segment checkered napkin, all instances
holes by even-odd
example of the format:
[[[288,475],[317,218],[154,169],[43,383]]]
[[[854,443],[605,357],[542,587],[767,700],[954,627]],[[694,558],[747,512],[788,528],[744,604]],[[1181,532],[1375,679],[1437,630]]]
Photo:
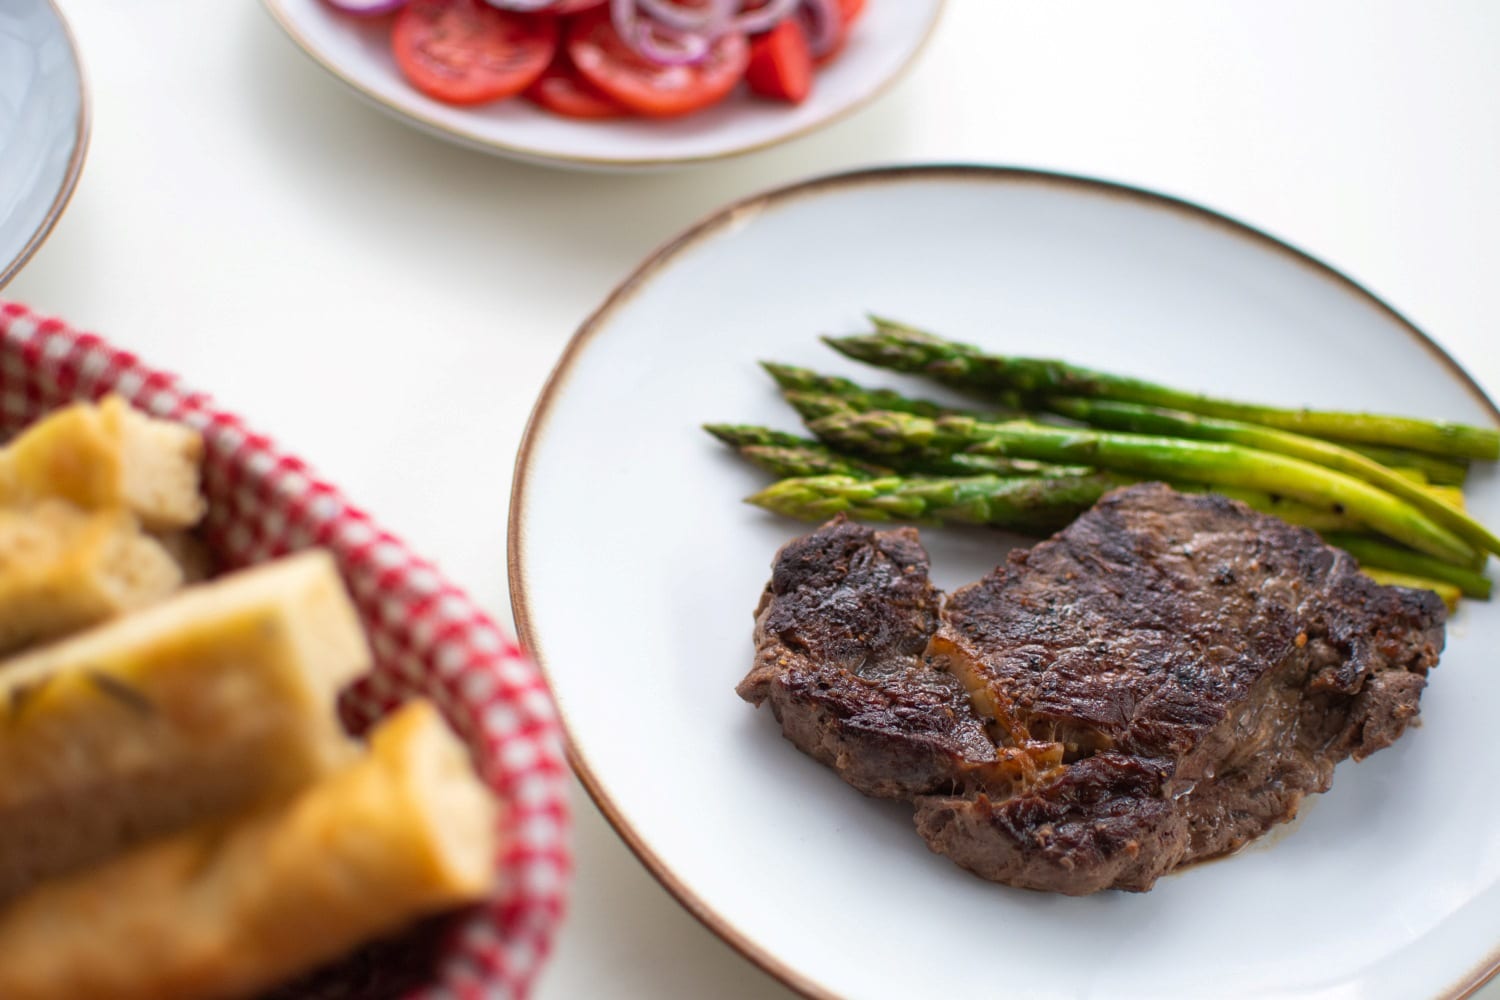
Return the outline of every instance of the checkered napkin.
[[[376,668],[344,696],[340,707],[348,727],[358,733],[414,695],[430,697],[467,742],[485,779],[504,803],[499,897],[480,907],[426,926],[397,941],[381,943],[276,995],[282,997],[501,1000],[526,996],[561,920],[570,868],[565,766],[557,717],[544,681],[518,648],[465,595],[308,469],[199,393],[95,337],[13,303],[0,302],[0,428],[7,436],[55,407],[115,392],[145,412],[197,427],[206,441],[203,489],[210,503],[204,532],[222,564],[233,569],[312,546],[323,546],[335,555],[373,645]]]

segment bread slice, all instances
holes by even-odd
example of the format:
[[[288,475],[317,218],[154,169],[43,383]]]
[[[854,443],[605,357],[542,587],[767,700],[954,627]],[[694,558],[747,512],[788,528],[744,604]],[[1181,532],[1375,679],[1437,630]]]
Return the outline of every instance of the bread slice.
[[[497,851],[494,804],[472,770],[467,754],[430,705],[415,702],[376,730],[368,754],[285,805],[230,827],[210,825],[141,848],[113,862],[39,887],[0,913],[0,995],[10,1000],[74,1000],[89,996],[117,1000],[216,1000],[257,995],[272,985],[334,959],[367,940],[387,935],[418,918],[484,897],[491,888]]]
[[[216,575],[216,559],[208,544],[197,532],[190,530],[179,530],[160,533],[153,536],[176,564],[185,584],[200,583]]]
[[[370,665],[366,641],[337,571],[329,555],[313,551],[185,590],[161,603],[0,665],[0,899],[40,880],[100,860],[141,841],[261,802],[288,797],[347,759],[350,747],[336,720],[335,701],[340,688]]]
[[[197,431],[180,424],[151,418],[132,409],[121,397],[108,396],[98,404],[78,403],[53,412],[29,427],[0,452],[0,505],[24,505],[47,497],[63,498],[89,510],[120,508],[132,511],[149,530],[162,531],[188,527],[201,519],[206,505],[198,489],[204,442]]]
[[[85,512],[65,501],[48,500],[24,509],[0,509],[0,654],[9,653],[35,642],[65,635],[130,610],[156,602],[178,588],[183,577],[176,561],[157,541],[141,532],[135,518],[125,510]]]

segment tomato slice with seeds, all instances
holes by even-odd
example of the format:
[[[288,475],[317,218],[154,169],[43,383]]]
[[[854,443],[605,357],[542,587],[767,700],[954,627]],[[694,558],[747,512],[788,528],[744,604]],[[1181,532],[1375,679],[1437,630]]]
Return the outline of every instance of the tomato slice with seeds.
[[[392,31],[392,50],[401,73],[420,91],[446,103],[464,105],[481,104],[521,93],[545,71],[557,50],[559,33],[555,18],[547,15],[525,15],[499,10],[479,0],[412,0],[398,15]]]
[[[606,12],[582,16],[572,23],[565,44],[569,58],[583,77],[620,103],[647,117],[669,117],[687,114],[719,102],[731,92],[744,75],[750,56],[749,42],[743,33],[731,32],[718,38],[703,61],[691,65],[663,66],[643,58],[620,37]]]
[[[555,62],[525,90],[525,96],[535,104],[553,113],[572,118],[597,120],[631,116],[632,111],[592,84],[563,58]]]

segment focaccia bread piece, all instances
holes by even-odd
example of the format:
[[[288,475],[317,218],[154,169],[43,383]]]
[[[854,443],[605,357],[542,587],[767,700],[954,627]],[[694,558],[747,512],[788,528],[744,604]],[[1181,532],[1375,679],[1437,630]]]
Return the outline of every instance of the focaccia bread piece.
[[[331,557],[312,551],[182,591],[164,602],[0,664],[0,888],[0,900],[44,879],[100,860],[152,837],[298,791],[347,759],[350,747],[335,717],[338,690],[371,664],[364,635]]]
[[[0,912],[0,995],[10,1000],[77,1000],[88,996],[123,1000],[226,1000],[257,995],[270,986],[337,958],[365,941],[392,933],[420,918],[482,898],[491,890],[497,849],[495,804],[474,773],[466,752],[430,705],[415,702],[375,730],[368,754],[286,804],[232,826],[209,825],[138,849],[110,863],[39,887]]]
[[[178,564],[156,540],[143,533],[133,515],[121,509],[86,512],[65,501],[47,500],[23,509],[0,509],[0,654],[9,653],[32,643],[65,635],[131,610],[157,602],[178,588],[183,579]]]
[[[25,505],[47,497],[65,499],[87,510],[122,508],[133,512],[149,530],[162,531],[184,528],[196,523],[205,513],[205,502],[198,489],[204,442],[197,431],[177,423],[151,418],[132,409],[121,397],[111,396],[96,404],[79,403],[57,410],[30,426],[0,451],[0,505]]]

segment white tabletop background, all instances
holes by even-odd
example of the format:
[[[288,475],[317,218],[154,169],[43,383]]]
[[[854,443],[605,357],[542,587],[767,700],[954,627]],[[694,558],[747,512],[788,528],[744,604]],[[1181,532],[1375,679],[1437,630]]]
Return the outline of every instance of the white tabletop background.
[[[574,328],[646,252],[723,202],[798,178],[862,165],[925,161],[986,161],[1088,174],[1159,189],[1239,217],[1326,260],[1376,291],[1451,351],[1492,393],[1500,390],[1500,58],[1500,4],[1490,0],[1073,1],[951,0],[945,21],[913,73],[873,107],[811,138],[742,159],[671,173],[626,176],[567,173],[511,164],[419,134],[362,104],[294,48],[253,0],[62,0],[82,51],[93,100],[94,140],[76,197],[48,243],[4,294],[97,331],[209,391],[307,459],[506,621],[505,518],[514,455],[534,396]],[[641,868],[578,790],[577,885],[571,918],[537,994],[543,1000],[586,997],[759,999],[786,992],[701,928]]]

